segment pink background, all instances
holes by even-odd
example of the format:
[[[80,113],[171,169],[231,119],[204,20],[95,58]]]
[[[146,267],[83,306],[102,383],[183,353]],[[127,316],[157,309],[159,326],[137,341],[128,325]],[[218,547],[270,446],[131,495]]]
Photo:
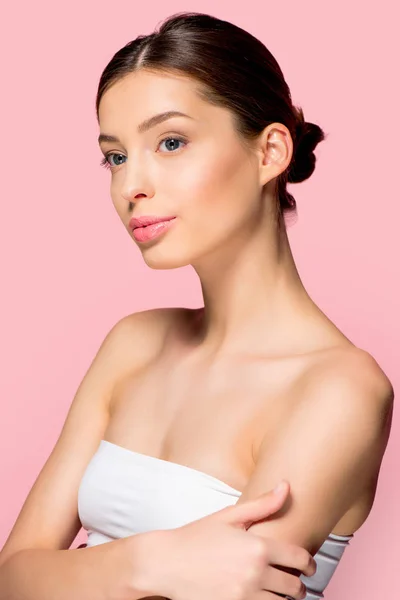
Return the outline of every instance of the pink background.
[[[198,306],[202,303],[199,282],[191,267],[170,271],[152,271],[143,263],[140,252],[122,226],[109,198],[110,173],[100,167],[94,100],[100,73],[116,50],[139,34],[150,33],[160,20],[176,12],[194,10],[229,20],[259,37],[277,58],[291,90],[294,103],[303,107],[306,119],[319,124],[330,136],[317,147],[317,169],[309,180],[290,189],[298,201],[299,219],[288,231],[293,251],[304,284],[315,301],[352,341],[372,354],[398,389],[400,332],[399,199],[398,184],[399,97],[395,85],[399,48],[395,2],[269,2],[221,3],[211,2],[153,2],[139,2],[8,3],[1,52],[2,91],[1,96],[1,249],[2,304],[1,309],[0,546],[4,543],[34,481],[57,440],[72,398],[103,338],[117,320],[128,313],[155,306]],[[396,594],[400,539],[399,415],[395,408],[392,434],[382,468],[374,507],[366,523],[356,534],[324,596],[329,600],[392,598]],[[73,546],[86,538],[81,531]]]

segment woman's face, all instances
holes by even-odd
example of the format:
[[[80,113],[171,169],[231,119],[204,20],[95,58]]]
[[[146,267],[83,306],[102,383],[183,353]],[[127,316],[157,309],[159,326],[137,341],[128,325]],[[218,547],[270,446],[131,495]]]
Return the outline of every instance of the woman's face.
[[[128,75],[106,91],[102,98],[99,109],[100,133],[113,136],[120,141],[104,141],[99,144],[111,168],[111,197],[118,214],[132,238],[137,244],[148,266],[158,269],[175,268],[198,262],[204,255],[211,255],[232,240],[242,244],[260,224],[260,194],[262,190],[259,174],[259,158],[242,144],[234,130],[231,113],[226,109],[214,106],[202,100],[196,93],[194,82],[186,77],[151,73],[143,70]],[[130,218],[143,216],[176,217],[160,236],[145,242],[136,240],[129,226]],[[159,123],[144,131],[138,131],[138,126],[144,121],[166,111],[180,111],[189,117],[175,116]]]

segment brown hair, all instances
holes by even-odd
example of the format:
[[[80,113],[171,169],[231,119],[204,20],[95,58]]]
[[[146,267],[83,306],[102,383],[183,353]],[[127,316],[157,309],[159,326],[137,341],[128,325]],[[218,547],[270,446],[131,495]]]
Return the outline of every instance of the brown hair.
[[[124,76],[144,68],[152,72],[176,73],[189,76],[199,83],[198,92],[201,98],[212,104],[229,109],[233,115],[235,128],[241,140],[249,145],[270,123],[279,122],[288,128],[293,140],[293,154],[291,162],[287,169],[277,177],[278,214],[297,212],[296,201],[286,188],[287,182],[296,183],[308,179],[315,169],[316,158],[313,151],[318,143],[327,136],[318,125],[305,121],[302,109],[293,105],[289,88],[277,61],[261,41],[236,25],[207,14],[192,12],[175,13],[164,21],[152,34],[139,36],[116,52],[104,70],[100,78],[96,100],[96,112],[98,120],[100,100],[107,89]]]

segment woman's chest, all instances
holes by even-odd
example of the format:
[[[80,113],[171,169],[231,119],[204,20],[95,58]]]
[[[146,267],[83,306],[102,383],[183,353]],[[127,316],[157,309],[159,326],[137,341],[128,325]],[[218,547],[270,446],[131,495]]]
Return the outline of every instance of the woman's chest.
[[[236,489],[243,490],[253,472],[258,448],[262,440],[272,440],[283,428],[296,397],[296,384],[305,368],[304,361],[268,361],[245,357],[209,363],[198,363],[187,357],[170,354],[155,361],[140,372],[127,378],[116,385],[110,408],[110,419],[104,438],[109,441],[134,451],[191,467],[214,476]]]

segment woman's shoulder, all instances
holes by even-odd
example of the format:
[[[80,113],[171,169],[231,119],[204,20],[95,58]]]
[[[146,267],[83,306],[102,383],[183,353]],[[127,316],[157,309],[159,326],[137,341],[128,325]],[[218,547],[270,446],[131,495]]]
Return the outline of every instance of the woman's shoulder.
[[[137,339],[138,337],[142,338],[143,343],[149,345],[162,343],[170,333],[173,334],[186,326],[192,319],[198,309],[192,309],[184,307],[158,307],[138,311],[127,315],[120,320],[116,325],[122,330],[133,335]]]
[[[184,318],[185,315],[193,311],[184,307],[156,307],[133,312],[121,318],[116,324],[118,328],[134,332],[143,329],[147,330],[151,334],[165,334],[171,325],[178,324],[180,319]]]
[[[305,396],[317,398],[319,394],[323,396],[332,395],[347,397],[353,397],[355,405],[358,401],[368,410],[368,403],[374,413],[377,409],[383,420],[387,419],[391,412],[394,398],[394,391],[391,381],[375,357],[366,350],[351,343],[347,344],[341,344],[323,352],[310,361],[309,366],[303,374],[301,385],[303,392],[307,390]]]
[[[117,357],[117,361],[120,367],[117,379],[122,378],[128,371],[139,369],[148,363],[162,351],[170,333],[172,334],[182,327],[191,310],[183,307],[161,307],[141,310],[126,315],[117,321],[107,335],[106,340],[110,337],[110,345],[114,350],[113,354]]]
[[[387,388],[391,388],[391,383],[387,375],[375,357],[366,350],[351,343],[334,346],[321,354],[314,364],[314,374],[319,371],[328,374],[351,377],[353,379],[362,379],[370,381]]]

